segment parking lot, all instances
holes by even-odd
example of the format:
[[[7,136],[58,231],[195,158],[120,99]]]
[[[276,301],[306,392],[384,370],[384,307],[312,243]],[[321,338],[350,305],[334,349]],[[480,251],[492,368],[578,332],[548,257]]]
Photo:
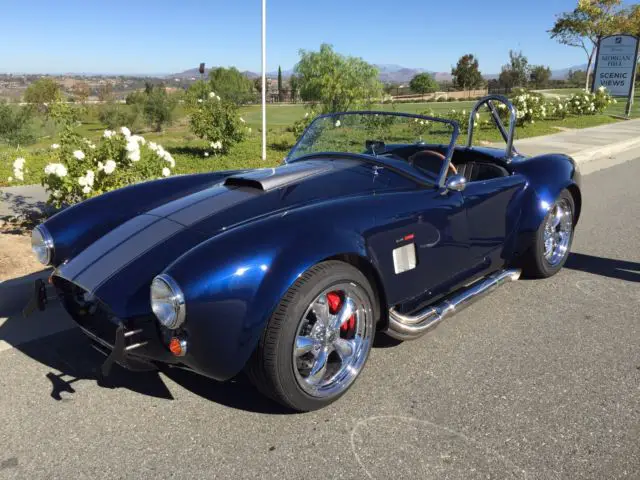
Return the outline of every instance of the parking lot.
[[[102,360],[78,330],[67,330],[0,352],[0,478],[336,478],[571,478],[640,478],[640,163],[637,159],[583,177],[583,212],[567,267],[551,280],[514,282],[468,308],[420,340],[398,344],[380,337],[361,378],[344,398],[322,411],[305,414],[289,414],[254,391],[243,376],[222,385],[183,371],[137,374],[118,369],[108,384],[98,384],[92,371]],[[7,329],[21,317],[14,315],[0,329]],[[55,322],[56,309],[41,321]]]

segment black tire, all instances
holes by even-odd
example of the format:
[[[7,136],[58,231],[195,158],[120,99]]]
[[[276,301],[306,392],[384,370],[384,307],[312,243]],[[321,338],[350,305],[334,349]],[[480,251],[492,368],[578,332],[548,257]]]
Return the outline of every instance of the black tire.
[[[575,224],[575,205],[573,197],[569,191],[565,189],[563,189],[542,222],[536,233],[533,244],[523,257],[522,265],[523,273],[526,277],[533,278],[547,278],[552,276],[562,269],[569,255],[569,252],[572,244]],[[571,232],[565,255],[555,263],[551,263],[545,257],[545,228],[549,219],[554,214],[554,208],[559,204],[569,205],[571,213]]]
[[[375,333],[375,319],[373,313],[378,310],[375,305],[376,296],[365,275],[350,264],[338,261],[327,261],[315,265],[303,274],[284,295],[271,317],[255,351],[247,365],[246,372],[250,380],[260,392],[287,407],[296,411],[312,411],[323,407],[337,400],[349,389],[355,379],[351,380],[342,392],[326,397],[318,397],[308,394],[300,385],[296,373],[296,365],[293,357],[295,340],[305,312],[318,296],[333,286],[347,282],[357,287],[371,307],[370,314],[365,316],[370,336],[367,349],[362,354],[362,369],[369,354]]]

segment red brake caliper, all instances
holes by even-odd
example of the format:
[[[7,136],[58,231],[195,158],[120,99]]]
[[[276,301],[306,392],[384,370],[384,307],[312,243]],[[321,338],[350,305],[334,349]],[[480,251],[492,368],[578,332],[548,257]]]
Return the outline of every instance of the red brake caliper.
[[[329,310],[332,315],[335,315],[340,310],[343,301],[341,296],[339,292],[334,291],[327,294],[327,299],[329,306]],[[355,312],[341,327],[341,332],[346,334],[351,331],[355,330],[356,322]]]

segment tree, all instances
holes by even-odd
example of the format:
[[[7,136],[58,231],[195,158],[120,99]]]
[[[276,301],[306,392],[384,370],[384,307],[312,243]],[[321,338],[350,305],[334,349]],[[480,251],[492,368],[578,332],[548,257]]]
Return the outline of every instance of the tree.
[[[499,76],[499,81],[502,87],[510,89],[514,87],[526,87],[530,69],[527,58],[519,51],[510,50],[509,52],[510,62],[506,65],[502,66],[501,72]]]
[[[254,87],[259,94],[263,93],[262,92],[262,79],[263,78],[259,77],[254,80]]]
[[[90,95],[91,91],[89,86],[87,82],[81,81],[74,84],[72,88],[73,97],[75,101],[81,103],[85,103]]]
[[[427,93],[437,92],[439,86],[433,77],[433,76],[427,73],[421,73],[414,76],[411,80],[409,85],[412,91],[423,95]]]
[[[451,73],[453,77],[453,85],[460,90],[469,90],[484,86],[484,80],[479,70],[479,63],[473,54],[466,54],[459,59],[455,68],[452,69]]]
[[[348,110],[358,104],[379,96],[383,88],[378,78],[378,69],[360,58],[344,56],[334,51],[332,46],[328,44],[321,44],[319,52],[300,50],[300,60],[295,69],[299,82],[300,93],[303,100],[316,102],[320,103],[322,112],[326,113]]]
[[[113,86],[109,83],[103,83],[98,89],[98,97],[99,101],[104,102],[108,102],[113,100]]]
[[[587,78],[587,72],[582,70],[575,70],[577,71],[570,70],[568,74],[567,81],[568,84],[575,87],[579,87],[584,86]]]
[[[284,95],[282,79],[282,71],[280,66],[278,66],[278,76],[277,80],[278,84],[278,92],[279,100],[281,103],[284,99]]]
[[[551,78],[551,69],[542,65],[531,66],[530,73],[530,82],[537,88],[542,88],[548,85]]]
[[[224,100],[230,101],[238,105],[245,103],[253,99],[253,83],[239,71],[235,67],[227,68],[219,67],[211,70],[209,74],[209,83],[212,90]]]
[[[170,124],[172,120],[173,111],[176,105],[175,99],[171,97],[167,94],[166,89],[163,85],[148,85],[145,91],[145,101],[143,110],[145,118],[149,126],[153,127],[156,131],[160,132],[165,124]]]
[[[35,142],[35,135],[31,129],[32,109],[23,107],[6,105],[6,102],[0,102],[0,142],[5,143],[11,146],[16,146],[29,144]]]
[[[578,5],[573,11],[563,13],[557,17],[555,24],[549,32],[551,37],[560,43],[566,45],[584,50],[588,61],[587,66],[587,77],[585,81],[585,88],[589,89],[589,75],[593,62],[599,37],[614,34],[627,27],[631,28],[636,7],[626,10],[621,7],[622,0],[579,0]]]
[[[290,91],[291,101],[296,104],[297,94],[298,96],[299,82],[298,77],[295,75],[291,75],[289,82],[290,87]]]
[[[24,96],[24,102],[35,105],[41,111],[46,111],[46,105],[55,101],[59,98],[61,92],[59,84],[50,78],[45,77],[37,80],[27,87]]]

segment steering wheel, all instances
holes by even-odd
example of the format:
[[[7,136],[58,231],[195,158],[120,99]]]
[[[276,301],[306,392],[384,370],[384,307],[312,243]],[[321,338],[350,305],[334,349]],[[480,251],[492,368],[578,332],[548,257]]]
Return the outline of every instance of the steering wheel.
[[[436,151],[430,150],[424,150],[417,152],[408,158],[409,164],[421,170],[434,173],[438,176],[443,162],[446,161],[446,157],[442,154]],[[457,174],[457,168],[451,163],[449,163],[449,171],[453,174]]]

